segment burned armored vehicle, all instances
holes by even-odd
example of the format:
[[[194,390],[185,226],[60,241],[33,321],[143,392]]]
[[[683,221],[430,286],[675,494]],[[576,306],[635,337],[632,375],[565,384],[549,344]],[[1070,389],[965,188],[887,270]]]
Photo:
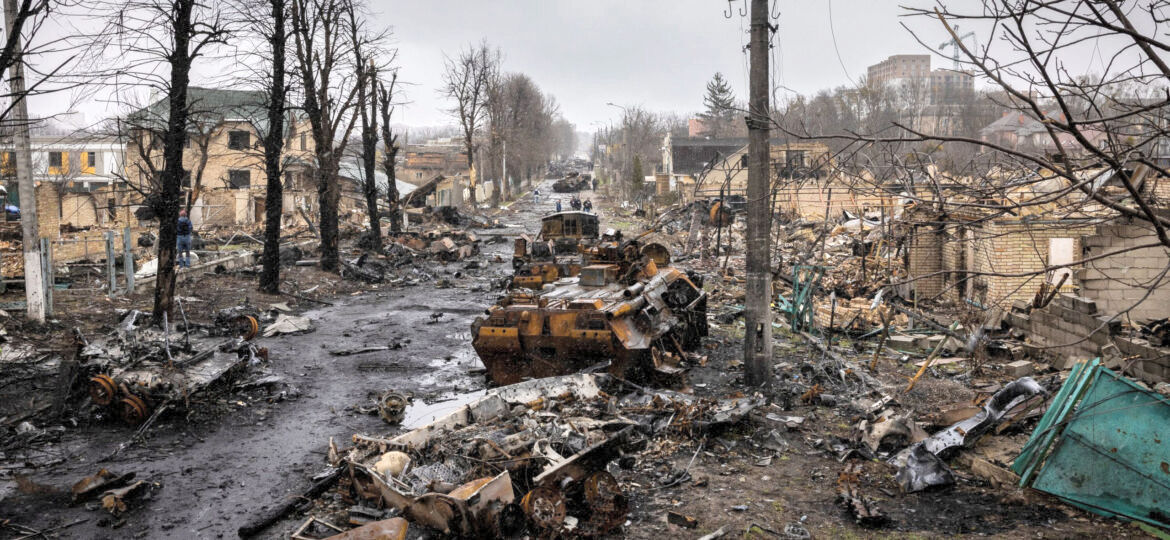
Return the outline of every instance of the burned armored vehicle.
[[[565,211],[543,217],[541,231],[534,241],[524,236],[516,239],[514,246],[512,288],[538,289],[563,277],[577,276],[580,270],[582,252],[598,242],[599,236],[599,217],[595,214],[577,211]]]
[[[553,191],[560,193],[567,193],[590,189],[592,186],[592,177],[589,173],[584,174],[577,172],[570,172],[565,177],[553,183]]]
[[[562,278],[544,286],[542,290],[514,290],[472,323],[473,346],[485,365],[490,379],[497,384],[511,384],[530,377],[544,377],[566,374],[602,364],[613,374],[638,379],[659,378],[668,383],[679,378],[678,360],[699,346],[702,337],[707,334],[706,297],[700,278],[668,265],[660,266],[650,254],[661,251],[662,246],[640,244],[638,239],[603,241],[583,251],[585,263],[577,277]]]

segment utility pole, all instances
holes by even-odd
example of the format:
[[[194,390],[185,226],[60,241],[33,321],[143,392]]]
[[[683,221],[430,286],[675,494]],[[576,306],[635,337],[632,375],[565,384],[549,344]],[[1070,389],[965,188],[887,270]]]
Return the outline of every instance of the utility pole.
[[[760,386],[769,383],[772,373],[772,316],[769,303],[772,296],[770,265],[770,239],[771,211],[769,161],[770,154],[769,141],[768,39],[770,30],[768,0],[751,0],[749,99],[749,115],[747,119],[749,135],[747,200],[746,285],[744,359],[746,384],[750,386]]]
[[[32,174],[31,149],[24,77],[23,48],[20,36],[15,36],[13,54],[15,61],[10,69],[10,92],[14,103],[11,116],[14,130],[15,155],[21,218],[27,315],[32,321],[44,322],[46,314],[45,293],[37,219],[35,186]],[[18,11],[16,0],[4,0],[6,35],[11,36]]]

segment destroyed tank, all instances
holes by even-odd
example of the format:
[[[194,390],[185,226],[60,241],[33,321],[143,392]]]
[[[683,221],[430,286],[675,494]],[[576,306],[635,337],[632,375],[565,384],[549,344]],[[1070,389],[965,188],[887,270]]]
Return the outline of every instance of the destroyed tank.
[[[663,247],[656,244],[641,245],[637,239],[604,241],[584,251],[586,263],[577,277],[558,279],[539,291],[515,290],[487,310],[486,316],[477,318],[472,325],[473,346],[486,367],[489,379],[496,384],[511,384],[530,377],[536,378],[566,374],[605,364],[609,372],[624,377],[672,382],[682,374],[676,361],[699,346],[702,337],[707,336],[706,297],[700,278],[668,265],[658,265]]]
[[[553,185],[554,192],[563,193],[575,192],[588,189],[592,187],[592,177],[588,174],[582,174],[578,172],[572,172],[565,177],[557,181]]]
[[[563,277],[577,276],[581,268],[581,253],[599,240],[599,217],[595,214],[577,211],[556,212],[543,218],[541,231],[535,240],[531,241],[525,236],[516,239],[514,246],[512,288],[538,289]]]

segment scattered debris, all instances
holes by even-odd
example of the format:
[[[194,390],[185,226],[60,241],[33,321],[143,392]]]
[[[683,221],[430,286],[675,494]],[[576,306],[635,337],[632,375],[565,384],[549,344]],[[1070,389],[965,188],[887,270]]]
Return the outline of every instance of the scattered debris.
[[[860,477],[864,472],[863,465],[857,461],[846,465],[838,477],[838,494],[837,501],[852,515],[855,522],[865,527],[877,527],[887,522],[888,518],[882,514],[873,500],[863,495],[859,487]]]
[[[913,492],[932,487],[951,484],[954,480],[949,469],[942,460],[952,449],[972,445],[984,434],[1001,422],[1005,416],[1019,414],[1028,407],[1029,402],[1037,403],[1043,400],[1046,391],[1032,378],[1024,377],[1007,385],[992,396],[978,413],[943,430],[909,447],[890,460],[898,469],[896,477],[904,492]]]
[[[270,324],[265,328],[263,333],[264,337],[271,337],[280,334],[294,334],[306,332],[312,330],[312,325],[308,317],[290,315],[282,313]]]

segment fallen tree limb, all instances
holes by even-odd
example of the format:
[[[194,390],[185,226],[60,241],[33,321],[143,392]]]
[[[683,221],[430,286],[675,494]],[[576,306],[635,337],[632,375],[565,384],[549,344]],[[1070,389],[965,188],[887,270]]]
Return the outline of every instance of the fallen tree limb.
[[[240,538],[246,538],[256,535],[295,510],[297,506],[320,495],[330,488],[340,477],[344,467],[337,467],[325,477],[315,483],[301,495],[293,497],[272,509],[271,511],[250,523],[240,527],[237,532]]]

